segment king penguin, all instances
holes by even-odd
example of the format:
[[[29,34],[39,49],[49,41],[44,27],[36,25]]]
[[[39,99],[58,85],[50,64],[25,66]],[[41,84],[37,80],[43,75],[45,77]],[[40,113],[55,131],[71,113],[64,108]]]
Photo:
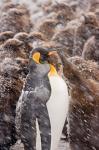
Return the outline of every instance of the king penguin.
[[[54,67],[56,66],[50,64],[51,68],[50,67],[50,71],[48,75],[50,83],[51,89],[51,95],[47,103],[47,106],[50,118],[51,124],[51,150],[57,150],[62,133],[63,127],[64,127],[64,123],[65,123],[68,112],[69,102],[68,93],[68,89],[65,81],[63,80],[62,76],[63,75],[59,73],[60,70],[56,70],[58,69]],[[50,52],[49,56],[50,55],[56,55],[58,54],[54,54],[57,52]],[[61,66],[59,63],[60,67],[61,69]]]
[[[67,86],[65,82],[62,78],[58,73],[57,70],[53,64],[49,63],[48,58],[49,56],[54,55],[54,52],[41,48],[35,48],[32,53],[30,57],[30,61],[29,72],[27,76],[26,81],[24,85],[23,90],[18,102],[16,110],[16,129],[24,145],[24,149],[27,150],[57,150],[57,149],[62,132],[63,127],[65,122],[68,111],[69,102]]]

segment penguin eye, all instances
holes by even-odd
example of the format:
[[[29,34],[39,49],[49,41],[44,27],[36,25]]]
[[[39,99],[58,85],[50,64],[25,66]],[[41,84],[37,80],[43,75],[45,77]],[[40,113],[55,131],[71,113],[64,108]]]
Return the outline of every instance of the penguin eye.
[[[42,64],[48,63],[47,62],[47,55],[41,55],[39,62]]]
[[[42,60],[41,61],[40,59],[40,63],[43,64],[46,62]]]

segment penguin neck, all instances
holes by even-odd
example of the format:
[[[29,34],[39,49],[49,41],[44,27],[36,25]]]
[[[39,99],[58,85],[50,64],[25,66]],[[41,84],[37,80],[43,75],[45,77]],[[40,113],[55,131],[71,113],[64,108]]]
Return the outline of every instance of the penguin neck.
[[[38,85],[38,87],[42,85],[43,81],[48,80],[47,74],[44,76],[43,76],[39,73],[34,70],[34,71],[28,73],[24,87],[24,90],[27,91],[33,91],[35,87],[37,87]]]

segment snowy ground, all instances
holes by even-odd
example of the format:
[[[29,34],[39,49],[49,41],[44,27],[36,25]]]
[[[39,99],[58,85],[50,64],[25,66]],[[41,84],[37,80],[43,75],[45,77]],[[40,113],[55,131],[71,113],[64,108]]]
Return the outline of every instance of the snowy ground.
[[[63,140],[61,140],[59,144],[59,146],[57,150],[71,150],[69,148],[69,144]],[[22,143],[21,146],[19,143],[17,144],[13,147],[12,146],[11,150],[24,150]]]
[[[69,144],[66,142],[62,140],[61,139],[58,150],[71,150],[69,148]]]

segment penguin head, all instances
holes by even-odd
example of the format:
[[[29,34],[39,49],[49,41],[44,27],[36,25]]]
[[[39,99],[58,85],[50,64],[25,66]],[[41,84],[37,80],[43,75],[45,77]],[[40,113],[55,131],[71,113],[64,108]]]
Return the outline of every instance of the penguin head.
[[[56,51],[56,48],[55,51],[50,52],[49,55],[48,61],[50,65],[50,71],[48,75],[49,76],[55,76],[60,75],[58,76],[63,76],[63,68],[61,59]],[[53,50],[54,50],[54,49],[53,48]]]
[[[48,76],[52,75],[56,75],[57,73],[55,66],[50,62],[50,58],[52,54],[53,56],[55,53],[55,51],[47,49],[41,48],[35,48],[31,54],[30,59],[30,64],[29,69],[30,67],[30,72],[35,72],[35,71],[39,73],[41,75],[50,75]]]

